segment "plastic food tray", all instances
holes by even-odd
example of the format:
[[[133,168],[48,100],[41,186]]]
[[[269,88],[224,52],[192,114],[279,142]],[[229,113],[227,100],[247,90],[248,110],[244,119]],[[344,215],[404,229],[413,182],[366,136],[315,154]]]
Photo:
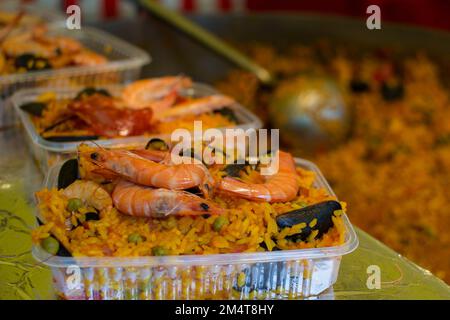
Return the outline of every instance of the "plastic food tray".
[[[28,102],[34,101],[41,94],[47,92],[54,92],[58,99],[73,98],[82,88],[61,89],[45,88],[35,88],[20,91],[11,97],[11,102],[19,116],[21,121],[27,132],[27,141],[41,169],[44,173],[53,165],[59,161],[69,157],[75,153],[80,142],[52,142],[45,139],[40,136],[32,122],[30,115],[20,109],[20,106]],[[111,139],[104,139],[94,140],[97,144],[110,147],[121,147],[126,146],[143,147],[152,137],[158,137],[162,139],[166,139],[170,138],[170,134],[157,134]],[[244,130],[251,128],[258,129],[262,126],[260,119],[239,104],[230,106],[234,111],[240,123],[236,128],[241,128]],[[192,87],[181,93],[186,96],[199,97],[219,93],[209,86],[204,84],[194,83]],[[115,86],[100,86],[107,89],[114,95],[118,95],[122,87],[115,84]]]
[[[337,279],[341,257],[353,251],[358,245],[358,239],[348,218],[343,214],[345,229],[345,241],[341,246],[256,253],[246,253],[203,255],[131,257],[82,257],[78,258],[53,256],[44,251],[40,246],[34,245],[32,250],[34,258],[52,269],[54,287],[58,296],[67,299],[204,299],[208,298],[219,299],[299,299],[317,295],[331,287]],[[297,166],[316,172],[315,188],[325,188],[332,196],[334,194],[318,168],[311,162],[301,159],[296,159]],[[57,186],[57,177],[62,163],[51,168],[44,182],[45,187],[50,188]]]
[[[150,56],[144,51],[98,29],[87,27],[83,27],[79,30],[68,30],[62,22],[56,22],[49,25],[49,34],[61,36],[65,36],[76,39],[81,42],[84,46],[98,53],[105,55],[109,61],[105,64],[94,66],[86,66],[68,67],[59,69],[18,73],[0,76],[0,98],[6,98],[21,88],[44,86],[49,86],[56,88],[79,86],[97,86],[115,83],[125,83],[136,79],[139,77],[142,66],[150,62]]]

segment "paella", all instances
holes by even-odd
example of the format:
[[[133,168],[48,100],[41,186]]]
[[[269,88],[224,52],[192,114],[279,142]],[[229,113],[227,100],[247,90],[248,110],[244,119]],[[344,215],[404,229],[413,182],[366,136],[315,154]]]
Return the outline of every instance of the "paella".
[[[296,45],[280,52],[269,45],[257,44],[242,46],[242,50],[282,79],[286,81],[300,74],[319,74],[333,77],[341,87],[353,115],[353,126],[350,136],[346,142],[331,149],[308,156],[319,165],[338,196],[345,198],[351,210],[350,217],[352,222],[413,261],[428,269],[446,281],[450,281],[450,260],[444,258],[450,254],[450,239],[448,231],[450,194],[447,189],[450,178],[450,101],[448,79],[448,61],[438,60],[422,50],[414,53],[386,48],[363,50],[350,46],[323,41],[312,44]],[[255,77],[243,71],[234,71],[216,85],[220,90],[232,96],[245,105],[260,110],[258,114],[270,123],[266,110],[272,93],[265,90],[261,90]]]
[[[338,201],[324,189],[314,187],[315,173],[295,166],[293,157],[287,152],[277,151],[278,171],[270,175],[261,176],[261,162],[251,165],[245,161],[241,164],[204,163],[196,160],[191,163],[174,164],[168,148],[162,148],[164,141],[154,141],[145,149],[107,149],[81,144],[75,161],[76,175],[72,173],[73,163],[61,168],[58,188],[46,189],[37,192],[39,214],[42,224],[33,233],[33,241],[53,255],[86,256],[96,257],[109,256],[121,257],[128,256],[195,255],[227,253],[272,251],[336,246],[345,242],[345,229],[342,218],[346,203]]]

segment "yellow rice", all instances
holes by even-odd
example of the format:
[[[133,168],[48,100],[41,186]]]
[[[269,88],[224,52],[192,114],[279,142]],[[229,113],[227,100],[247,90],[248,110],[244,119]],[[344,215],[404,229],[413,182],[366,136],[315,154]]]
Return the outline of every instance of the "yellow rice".
[[[75,256],[145,256],[152,255],[152,249],[156,247],[164,247],[166,254],[174,255],[228,253],[237,252],[254,252],[265,251],[261,243],[270,251],[276,246],[280,249],[293,249],[335,246],[343,243],[345,235],[342,219],[337,211],[333,219],[334,225],[321,239],[314,239],[316,234],[312,233],[306,242],[293,242],[286,240],[286,236],[299,232],[304,225],[299,225],[279,230],[275,220],[277,215],[311,204],[333,199],[324,189],[313,188],[314,172],[298,168],[298,175],[301,186],[298,197],[291,202],[277,203],[254,202],[224,195],[217,195],[212,199],[218,206],[227,209],[225,215],[229,223],[216,232],[213,227],[216,216],[187,216],[181,217],[171,216],[165,219],[157,219],[127,216],[119,212],[114,208],[100,212],[100,221],[86,221],[81,225],[77,225],[77,221],[66,208],[68,200],[59,189],[45,189],[38,192],[39,210],[46,223],[33,231],[33,241],[37,243],[52,234]],[[136,244],[128,242],[128,236],[133,233],[139,233],[145,240]],[[70,219],[75,226],[70,231],[66,229],[66,219]],[[80,213],[87,212],[91,208],[81,208]],[[344,211],[346,204],[341,201]]]

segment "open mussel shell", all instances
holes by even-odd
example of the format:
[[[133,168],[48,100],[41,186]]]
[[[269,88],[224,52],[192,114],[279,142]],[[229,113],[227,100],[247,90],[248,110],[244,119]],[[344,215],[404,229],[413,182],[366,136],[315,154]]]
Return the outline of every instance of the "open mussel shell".
[[[77,100],[97,94],[103,95],[108,97],[112,97],[111,96],[110,92],[105,89],[99,88],[98,89],[93,87],[88,87],[78,92],[75,98],[75,100]]]
[[[72,255],[69,251],[70,250],[67,250],[61,242],[57,239],[58,240],[60,245],[57,254],[56,252],[56,256],[69,257],[73,256]]]
[[[314,230],[318,230],[318,233],[315,238],[318,239],[333,226],[333,222],[332,218],[337,210],[342,210],[340,203],[336,201],[330,200],[331,201],[326,201],[282,214],[276,217],[276,221],[279,228],[283,229],[284,228],[293,226],[304,222],[306,225],[299,234],[290,236],[290,239],[294,241],[300,240],[305,241]],[[314,218],[317,221],[314,223]]]
[[[152,150],[166,151],[169,150],[169,145],[163,140],[159,138],[153,138],[149,140],[145,147],[145,149]]]
[[[32,115],[39,117],[41,117],[44,110],[45,110],[46,106],[46,104],[41,102],[30,102],[22,105],[20,107],[22,110]]]
[[[225,107],[218,110],[215,110],[214,113],[217,113],[222,115],[228,119],[229,120],[235,123],[239,123],[239,119],[237,117],[235,113],[231,108]]]
[[[235,163],[226,165],[223,170],[229,177],[240,177],[240,173],[248,167],[252,168],[254,170],[260,169],[259,168],[260,163],[259,156],[256,160],[249,157],[247,157],[244,159],[236,160]]]
[[[58,189],[62,189],[67,187],[79,178],[78,161],[77,159],[69,159],[62,165],[58,175]]]
[[[245,169],[246,164],[229,164],[222,170],[226,172],[227,176],[232,177],[238,177],[240,176],[240,172]]]
[[[29,71],[34,71],[51,69],[52,67],[48,59],[41,57],[39,57],[33,54],[26,53],[19,56],[15,58],[14,63],[15,67],[20,70],[21,69]]]
[[[57,237],[52,234],[51,237],[55,239],[58,243],[59,244],[57,252],[54,254],[57,256],[67,257],[71,257],[72,256],[70,252],[65,247]],[[36,217],[39,226],[45,225],[44,224],[39,217]],[[44,247],[43,249],[45,250]]]

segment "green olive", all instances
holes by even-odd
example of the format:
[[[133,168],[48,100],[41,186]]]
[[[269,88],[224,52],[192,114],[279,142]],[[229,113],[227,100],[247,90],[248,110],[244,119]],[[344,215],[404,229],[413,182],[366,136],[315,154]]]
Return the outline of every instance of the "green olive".
[[[220,216],[216,218],[213,224],[213,228],[216,232],[220,232],[220,231],[223,227],[229,223],[229,222],[227,218],[223,216]]]
[[[77,211],[78,209],[82,207],[83,203],[81,199],[77,198],[72,198],[68,200],[67,209],[68,211],[73,212]]]
[[[56,255],[59,249],[59,242],[54,237],[50,236],[41,241],[41,246],[42,246],[44,250],[53,255]]]
[[[157,247],[152,248],[152,254],[155,256],[162,256],[167,255],[166,249],[164,247],[160,246],[155,246]]]
[[[128,242],[132,243],[137,244],[143,241],[144,239],[140,234],[136,233],[133,233],[129,235],[127,241],[128,239]]]

